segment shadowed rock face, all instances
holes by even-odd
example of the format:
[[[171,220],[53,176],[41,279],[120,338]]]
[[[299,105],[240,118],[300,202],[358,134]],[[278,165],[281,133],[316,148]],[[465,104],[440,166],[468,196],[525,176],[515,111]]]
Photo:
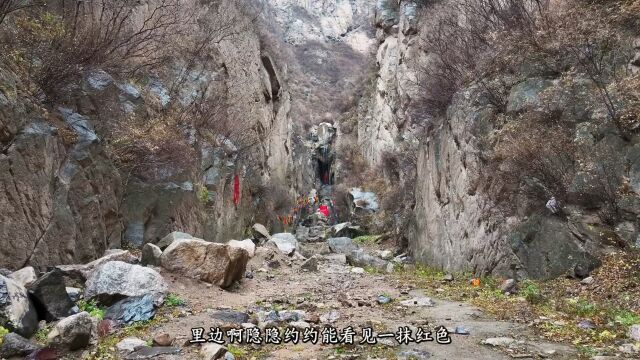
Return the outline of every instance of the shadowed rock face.
[[[91,138],[89,131],[76,121],[72,130],[78,141],[69,146],[52,123],[37,119],[42,114],[34,109],[30,116],[22,112],[33,105],[24,99],[14,99],[14,101],[0,104],[0,123],[11,123],[6,139],[1,142],[0,165],[0,251],[3,266],[15,269],[28,265],[47,266],[76,262],[86,262],[98,257],[110,246],[118,246],[120,242],[120,225],[118,221],[118,200],[120,192],[120,176],[108,159],[99,145],[92,140],[81,140]],[[0,83],[6,82],[13,75],[0,71]],[[54,113],[54,117],[74,116],[70,114]]]

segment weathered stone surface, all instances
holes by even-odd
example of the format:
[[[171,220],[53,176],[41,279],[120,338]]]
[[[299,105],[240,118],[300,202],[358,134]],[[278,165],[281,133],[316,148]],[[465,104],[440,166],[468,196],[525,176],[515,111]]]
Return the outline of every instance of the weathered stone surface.
[[[248,252],[249,256],[249,257],[253,257],[255,255],[255,251],[256,247],[254,242],[250,239],[246,239],[241,241],[237,240],[231,240],[226,244],[230,246],[239,248],[244,249]]]
[[[332,226],[331,231],[332,237],[337,238],[346,237],[350,238],[354,238],[358,236],[364,235],[364,231],[359,227],[361,226],[353,225],[349,222],[342,223]]]
[[[83,294],[82,289],[74,287],[66,287],[65,289],[68,295],[72,302],[76,302],[82,298]]]
[[[541,96],[543,91],[551,86],[552,82],[545,79],[534,78],[532,79],[528,79],[516,85],[512,88],[507,101],[507,112],[519,112],[530,109],[535,109],[541,105]]]
[[[138,349],[147,345],[146,341],[135,337],[126,337],[116,344],[116,348],[123,353],[130,353]]]
[[[301,268],[313,272],[318,271],[318,259],[315,255],[304,262],[301,266]]]
[[[175,241],[166,249],[162,255],[161,260],[162,267],[166,269],[180,274],[224,287],[230,286],[233,282],[241,279],[244,275],[249,256],[246,250],[225,245],[208,242],[201,240],[192,239],[190,240],[179,240]]]
[[[174,231],[162,238],[156,245],[162,250],[164,250],[176,240],[183,239],[193,239],[194,237],[189,234],[182,232]]]
[[[516,280],[512,279],[507,279],[500,285],[500,289],[502,293],[509,293],[514,294],[517,290],[517,284]]]
[[[229,310],[220,310],[210,314],[215,326],[224,327],[235,327],[235,325],[240,325],[244,323],[248,323],[250,318],[247,313]]]
[[[494,338],[488,338],[482,341],[481,343],[483,344],[492,346],[497,347],[507,347],[516,342],[516,340],[512,338],[506,337],[498,337]]]
[[[284,254],[290,256],[295,252],[298,247],[298,243],[296,238],[293,234],[287,233],[279,233],[273,235],[269,241],[275,243],[279,250]]]
[[[221,359],[227,351],[225,347],[221,345],[213,343],[208,343],[203,345],[201,349],[201,354],[205,360],[214,360]]]
[[[257,223],[252,226],[252,230],[253,238],[257,240],[262,240],[260,239],[268,240],[272,237],[271,236],[269,232],[264,225]]]
[[[3,94],[12,94],[4,101],[6,95],[0,95],[0,141],[3,145],[3,153],[0,158],[0,255],[3,265],[16,270],[27,265],[50,266],[54,264],[83,262],[98,258],[106,246],[119,245],[119,220],[117,214],[120,185],[119,173],[104,153],[99,145],[90,140],[91,132],[83,128],[85,117],[67,109],[44,114],[44,110],[29,97],[18,95],[25,87],[5,65],[0,73],[0,85],[3,89]],[[52,122],[41,119],[59,117],[79,140],[71,146],[66,146],[64,140]]]
[[[504,186],[498,177],[487,183],[483,183],[481,170],[484,163],[477,139],[484,138],[494,130],[495,109],[488,105],[486,90],[477,85],[472,85],[455,95],[447,112],[448,126],[436,131],[418,154],[416,193],[416,205],[413,210],[415,225],[409,233],[409,248],[417,261],[441,268],[447,271],[473,271],[489,272],[509,278],[551,278],[564,275],[578,268],[586,269],[587,273],[598,265],[599,244],[601,229],[590,231],[589,224],[583,222],[579,216],[564,218],[541,213],[540,209],[544,210],[544,201],[509,196],[508,201],[521,207],[520,213],[510,216],[494,210],[496,198],[478,187]],[[535,109],[545,88],[559,86],[555,83],[542,80],[533,80],[511,90],[509,110],[515,113]],[[574,106],[553,105],[569,112]]]
[[[386,268],[387,262],[375,256],[370,255],[362,249],[357,249],[352,251],[346,255],[348,263],[353,266],[364,267],[371,267],[375,268],[379,270],[385,270]]]
[[[39,349],[41,347],[32,343],[27,339],[15,333],[8,333],[3,338],[2,344],[0,347],[0,357],[5,358],[9,358],[17,356],[24,357]]]
[[[360,211],[367,213],[377,211],[379,207],[377,197],[375,193],[371,192],[363,191],[359,188],[352,188],[349,193],[350,199],[353,207],[356,213]]]
[[[628,332],[628,337],[636,341],[640,341],[640,324],[635,324],[631,326],[630,325]]]
[[[41,309],[48,321],[54,321],[68,316],[79,310],[72,311],[75,305],[67,293],[62,273],[59,269],[54,269],[41,277],[29,287],[29,292],[37,309]]]
[[[48,343],[57,346],[65,347],[70,350],[75,350],[83,348],[89,345],[94,324],[90,315],[86,312],[82,312],[63,319],[57,323],[48,335],[47,338]]]
[[[146,243],[143,247],[141,253],[141,264],[146,266],[147,265],[157,266],[160,265],[160,258],[162,254],[162,250],[156,245],[150,243]]]
[[[327,242],[331,251],[335,253],[348,254],[355,250],[359,249],[358,245],[354,244],[351,238],[344,237],[339,238],[328,238]]]
[[[25,337],[30,337],[37,330],[38,324],[38,320],[36,311],[28,296],[27,290],[16,282],[10,279],[0,275],[0,325]]]
[[[124,357],[124,360],[140,360],[156,358],[160,358],[161,355],[175,355],[180,354],[181,350],[180,348],[172,347],[152,347],[144,346],[129,354]]]
[[[140,296],[134,296],[123,299],[115,303],[108,308],[105,313],[105,319],[110,319],[119,324],[130,324],[137,321],[144,321],[152,319],[155,314],[154,297],[150,294]]]
[[[152,342],[153,340],[153,345],[158,346],[171,346],[174,340],[173,336],[167,333],[162,333],[154,336]]]
[[[32,283],[37,280],[37,276],[33,267],[30,266],[23,268],[12,273],[6,276],[19,284],[26,287]]]
[[[115,249],[111,249],[109,253],[102,257],[83,265],[59,265],[55,267],[62,271],[63,275],[82,282],[86,281],[90,276],[92,272],[105,263],[111,261],[119,261],[129,263],[135,263],[138,259],[127,250]]]
[[[106,305],[112,304],[116,301],[124,297],[148,295],[152,296],[154,304],[159,306],[162,302],[167,292],[168,288],[167,284],[159,273],[152,269],[138,265],[134,265],[118,261],[110,261],[101,266],[93,272],[87,282],[84,294],[85,299],[96,298],[100,302]]]

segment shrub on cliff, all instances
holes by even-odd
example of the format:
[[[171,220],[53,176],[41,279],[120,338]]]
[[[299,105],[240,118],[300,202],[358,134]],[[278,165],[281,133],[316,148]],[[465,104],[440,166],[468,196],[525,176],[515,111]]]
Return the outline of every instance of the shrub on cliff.
[[[6,31],[13,31],[21,35],[9,39],[7,47],[13,55],[19,55],[24,59],[23,68],[51,100],[61,95],[62,90],[75,81],[83,71],[94,68],[100,68],[112,74],[121,73],[131,74],[143,69],[148,69],[163,63],[167,60],[166,44],[176,38],[182,30],[180,26],[190,14],[181,6],[182,0],[159,0],[151,3],[147,6],[138,6],[126,0],[107,1],[101,0],[94,0],[79,3],[34,7],[23,15],[15,18],[11,26],[7,25]]]

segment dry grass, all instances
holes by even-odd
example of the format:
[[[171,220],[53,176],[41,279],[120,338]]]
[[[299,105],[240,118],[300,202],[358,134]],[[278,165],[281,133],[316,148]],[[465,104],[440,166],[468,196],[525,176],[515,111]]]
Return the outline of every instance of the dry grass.
[[[442,282],[444,272],[419,265],[411,270],[398,270],[395,274],[400,281],[412,284],[436,296],[472,303],[499,319],[519,322],[529,324],[540,335],[548,340],[566,342],[575,345],[582,351],[581,358],[589,358],[596,353],[617,354],[619,344],[629,343],[626,334],[630,325],[640,323],[640,252],[634,251],[609,254],[604,257],[602,266],[592,274],[595,281],[592,285],[581,285],[578,280],[562,278],[544,282],[534,281],[524,281],[519,284],[519,293],[507,297],[498,289],[503,279],[482,276],[480,287],[473,287],[470,283],[473,274],[455,274],[454,282]],[[589,320],[597,327],[592,330],[579,328],[578,323],[583,320]]]

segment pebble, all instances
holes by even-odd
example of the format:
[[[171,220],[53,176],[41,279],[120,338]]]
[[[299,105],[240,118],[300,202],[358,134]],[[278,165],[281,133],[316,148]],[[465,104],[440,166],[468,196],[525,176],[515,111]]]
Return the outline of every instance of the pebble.
[[[591,276],[589,276],[585,278],[579,282],[583,285],[589,285],[594,283],[595,281],[595,279]]]
[[[628,344],[623,344],[619,346],[618,350],[623,353],[628,354],[634,354],[640,352],[640,347],[630,343],[626,343]]]
[[[223,346],[215,343],[208,343],[204,345],[203,345],[201,349],[201,352],[205,360],[215,360],[221,358],[226,351],[227,353],[227,349]]]
[[[365,272],[365,270],[363,268],[359,267],[355,267],[351,269],[352,274],[353,273],[360,274],[364,274]]]
[[[127,337],[122,340],[116,344],[116,346],[117,350],[121,352],[128,353],[135,351],[136,349],[140,347],[147,346],[147,343],[145,341],[135,337]]]
[[[171,346],[171,343],[172,345],[174,339],[171,335],[166,333],[162,333],[155,336],[154,336],[153,340],[153,344],[156,346]]]
[[[377,300],[378,304],[382,304],[381,305],[390,303],[391,302],[391,298],[388,297],[383,295],[379,295],[377,298]]]
[[[591,321],[586,319],[582,320],[577,324],[577,326],[582,329],[587,329],[587,330],[596,328],[595,324]]]
[[[640,342],[640,324],[634,324],[629,327],[628,335],[629,337],[637,342]]]
[[[389,260],[393,258],[393,254],[392,252],[388,250],[385,250],[380,252],[380,258],[384,260]]]
[[[456,326],[454,332],[455,334],[464,335],[469,335],[470,333],[468,329],[467,329],[463,326]]]
[[[340,314],[337,311],[333,310],[328,313],[321,315],[319,320],[325,323],[333,323],[339,319],[340,318]]]
[[[514,343],[516,340],[512,338],[506,337],[498,337],[494,338],[488,338],[482,341],[481,343],[485,345],[488,345],[496,347],[507,347]]]

